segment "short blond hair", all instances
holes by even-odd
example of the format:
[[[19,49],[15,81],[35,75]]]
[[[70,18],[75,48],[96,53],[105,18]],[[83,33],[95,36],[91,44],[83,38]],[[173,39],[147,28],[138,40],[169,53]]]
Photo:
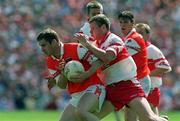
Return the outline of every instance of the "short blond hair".
[[[87,15],[89,15],[91,10],[91,9],[96,8],[100,9],[101,13],[103,13],[103,7],[101,3],[95,0],[92,1],[88,3],[87,3],[86,7],[86,11]]]
[[[144,23],[137,23],[135,26],[135,28],[138,28],[144,31],[145,32],[147,33],[145,34],[150,34],[151,33],[151,29],[149,25]]]

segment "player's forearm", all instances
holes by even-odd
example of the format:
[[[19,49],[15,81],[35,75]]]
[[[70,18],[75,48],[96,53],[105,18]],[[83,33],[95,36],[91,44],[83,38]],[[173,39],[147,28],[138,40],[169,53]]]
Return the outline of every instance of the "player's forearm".
[[[87,42],[83,45],[88,49],[99,59],[106,63],[109,63],[110,61],[109,56],[106,52],[106,51],[99,48],[94,45],[90,44],[92,43]]]
[[[94,74],[97,70],[98,69],[104,65],[104,63],[102,61],[98,60],[94,62],[93,62],[90,69],[87,71],[88,77],[89,77]]]
[[[64,77],[62,73],[61,76],[60,76],[58,81],[57,82],[57,86],[62,89],[66,89],[68,81],[66,77],[65,76]]]
[[[167,69],[158,68],[150,72],[150,76],[159,76],[160,75],[161,76],[169,70]]]

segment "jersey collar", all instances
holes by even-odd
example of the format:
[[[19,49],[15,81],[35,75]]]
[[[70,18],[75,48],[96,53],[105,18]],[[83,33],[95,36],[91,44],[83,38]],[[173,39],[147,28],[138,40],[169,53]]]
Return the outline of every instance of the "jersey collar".
[[[102,36],[102,40],[99,42],[98,40],[98,45],[102,44],[108,37],[108,36],[112,33],[108,31],[104,36],[103,38]]]
[[[136,32],[136,30],[134,27],[128,34],[125,38],[125,41],[132,33]]]

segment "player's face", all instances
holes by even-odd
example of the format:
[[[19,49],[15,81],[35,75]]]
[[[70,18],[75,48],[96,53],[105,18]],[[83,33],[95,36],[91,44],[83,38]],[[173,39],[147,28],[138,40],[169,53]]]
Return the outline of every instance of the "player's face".
[[[133,24],[129,19],[125,19],[119,18],[119,22],[121,30],[121,31],[124,35],[128,35],[128,33],[132,30],[133,26]]]
[[[102,27],[100,27],[95,23],[97,22],[91,22],[90,25],[91,31],[91,35],[95,38],[93,39],[100,40],[102,38],[103,34]]]
[[[102,11],[98,8],[91,8],[89,14],[89,19],[94,16],[100,14],[102,14]]]
[[[43,53],[48,56],[52,54],[52,53],[51,49],[52,50],[51,44],[48,42],[44,40],[40,40],[39,42],[39,46],[40,46]]]

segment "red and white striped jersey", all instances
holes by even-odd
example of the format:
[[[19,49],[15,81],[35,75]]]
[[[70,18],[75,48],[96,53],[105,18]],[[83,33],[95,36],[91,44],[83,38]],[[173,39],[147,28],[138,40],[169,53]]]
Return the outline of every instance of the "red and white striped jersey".
[[[124,43],[121,38],[116,35],[112,33],[108,32],[104,37],[104,39],[99,44],[97,40],[96,43],[98,46],[100,48],[106,51],[113,51],[116,56],[116,58],[105,67],[101,69],[103,69],[103,74],[105,81],[107,85],[118,82],[124,80],[128,80],[133,79],[136,75],[136,67],[135,63],[132,58],[127,51],[125,46]]]
[[[165,57],[159,48],[158,48],[152,44],[148,42],[147,43],[147,48],[148,62],[148,66],[150,70],[151,71],[152,71],[157,68],[161,68],[166,69],[169,71],[171,71],[171,69],[170,65]],[[155,76],[152,77],[151,75],[152,87],[152,88],[156,87],[160,87],[162,84],[162,78],[160,75],[158,76],[155,77]]]
[[[46,62],[50,73],[52,74],[56,73],[60,73],[60,70],[57,69],[57,67],[59,63],[61,60],[62,59],[67,60],[65,59],[71,58],[72,60],[76,60],[80,61],[83,65],[86,71],[87,70],[91,67],[91,64],[98,59],[90,53],[92,52],[89,51],[80,44],[76,43],[64,43],[66,44],[61,44],[61,57],[62,58],[58,59],[52,56],[48,56],[46,59]],[[79,92],[84,90],[91,85],[98,84],[102,84],[102,83],[97,75],[97,73],[94,73],[92,76],[83,81],[79,83],[75,83],[68,81],[68,83],[67,87],[70,94],[72,93]]]

